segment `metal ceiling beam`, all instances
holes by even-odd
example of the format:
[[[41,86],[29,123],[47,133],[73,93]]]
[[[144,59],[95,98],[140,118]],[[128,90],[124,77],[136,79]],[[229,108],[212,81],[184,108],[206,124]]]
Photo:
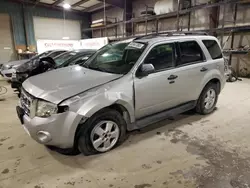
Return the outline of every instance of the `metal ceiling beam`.
[[[63,2],[65,0],[59,0],[55,1],[52,5],[52,6],[56,6]]]
[[[62,12],[63,8],[64,7],[56,6],[51,6],[51,4],[41,3],[43,2],[38,2],[27,0],[8,0],[10,1],[18,3],[23,3],[29,5],[38,6],[47,8],[57,10],[61,10]],[[71,10],[67,10],[78,14],[82,14],[81,15],[87,12],[81,11],[70,9]]]
[[[76,3],[71,5],[71,7],[76,7],[85,3],[89,1],[90,0],[82,0]]]
[[[121,8],[124,8],[124,2],[126,1],[122,0],[105,0],[105,4],[106,3],[107,3],[114,6]],[[103,2],[104,2],[104,0],[98,0]],[[127,0],[127,1],[131,1],[132,2],[131,0]]]
[[[85,9],[82,11],[88,12],[92,12],[96,10],[98,10],[104,8],[104,7],[104,3],[99,3],[95,5]],[[108,7],[110,5],[106,5],[105,7]]]
[[[99,13],[101,12],[105,12],[104,11],[103,7],[102,9],[95,10],[90,13],[94,14]],[[105,11],[109,10],[115,7],[115,6],[110,5],[107,7],[106,5]]]

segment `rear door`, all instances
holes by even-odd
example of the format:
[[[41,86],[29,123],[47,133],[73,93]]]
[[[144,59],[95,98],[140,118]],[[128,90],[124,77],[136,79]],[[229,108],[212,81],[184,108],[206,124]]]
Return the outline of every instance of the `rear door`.
[[[224,75],[225,73],[225,69],[226,69],[224,60],[221,49],[218,43],[218,41],[211,39],[203,39],[202,42],[206,48],[206,49],[210,55],[211,56],[210,63],[216,68],[220,71],[221,75]]]
[[[200,92],[201,90],[200,86],[203,79],[205,75],[209,68],[207,65],[207,60],[200,44],[198,40],[192,39],[182,39],[177,42],[177,50],[178,58],[176,62],[176,67],[173,71],[173,75],[179,76],[178,77],[175,81],[176,87],[177,85],[175,92],[176,99],[175,104],[182,104],[190,101],[197,100]]]

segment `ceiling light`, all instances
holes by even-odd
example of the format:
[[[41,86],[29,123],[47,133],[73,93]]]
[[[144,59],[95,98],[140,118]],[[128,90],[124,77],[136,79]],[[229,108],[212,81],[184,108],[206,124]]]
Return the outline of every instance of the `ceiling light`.
[[[62,37],[63,40],[69,40],[71,38],[67,37]]]
[[[64,9],[70,9],[71,7],[71,5],[67,3],[66,2],[63,6]]]

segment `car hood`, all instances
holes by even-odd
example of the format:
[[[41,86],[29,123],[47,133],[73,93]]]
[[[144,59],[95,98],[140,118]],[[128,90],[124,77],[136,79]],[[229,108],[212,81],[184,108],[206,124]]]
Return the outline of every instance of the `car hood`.
[[[6,63],[3,64],[5,65],[14,66],[23,64],[24,63],[29,61],[29,59],[27,59],[23,60],[13,61]]]
[[[25,81],[22,86],[27,92],[36,97],[48,101],[58,104],[62,101],[68,98],[83,92],[90,89],[101,85],[116,79],[122,77],[122,75],[112,74],[88,69],[82,67],[78,65],[62,68],[50,71],[30,78]]]

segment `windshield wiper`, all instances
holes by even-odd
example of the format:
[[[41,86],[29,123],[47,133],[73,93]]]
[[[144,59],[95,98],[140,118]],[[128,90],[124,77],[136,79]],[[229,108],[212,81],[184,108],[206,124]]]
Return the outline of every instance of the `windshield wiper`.
[[[87,68],[94,70],[101,71],[102,72],[106,72],[105,69],[103,69],[99,67],[92,67],[88,66]]]
[[[100,71],[103,72],[110,73],[114,74],[114,72],[112,72],[104,68],[98,67],[92,67],[88,66],[87,68],[94,70]]]
[[[85,63],[80,63],[79,65],[85,68],[89,68],[89,65],[84,62]]]

